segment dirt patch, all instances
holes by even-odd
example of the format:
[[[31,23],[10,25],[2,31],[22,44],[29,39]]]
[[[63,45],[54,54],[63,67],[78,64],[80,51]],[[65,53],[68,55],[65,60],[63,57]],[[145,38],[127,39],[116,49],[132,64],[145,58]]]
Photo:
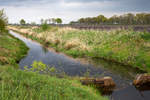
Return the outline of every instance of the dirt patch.
[[[4,63],[8,63],[8,61],[6,57],[4,57],[0,56],[0,62]]]
[[[0,52],[4,52],[9,53],[9,51],[7,49],[0,47]]]

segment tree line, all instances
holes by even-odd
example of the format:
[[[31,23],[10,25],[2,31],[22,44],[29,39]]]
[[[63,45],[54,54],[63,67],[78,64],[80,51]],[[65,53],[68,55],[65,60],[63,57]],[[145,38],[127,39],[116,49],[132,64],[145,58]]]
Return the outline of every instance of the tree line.
[[[119,16],[115,15],[109,18],[105,17],[104,15],[100,15],[96,17],[93,17],[81,18],[77,21],[73,21],[69,23],[74,24],[76,24],[74,23],[79,24],[114,24],[129,25],[144,25],[148,24],[146,25],[150,24],[150,13],[139,13],[135,14],[129,13],[128,14],[124,14]]]
[[[41,24],[45,23],[50,24],[61,24],[62,23],[62,19],[60,18],[51,18],[47,19],[43,20],[45,19],[41,19]]]
[[[62,19],[60,18],[50,18],[48,19],[41,19],[41,23],[39,24],[62,24]],[[29,23],[25,23],[27,22],[23,19],[21,19],[20,22],[21,25],[29,24]],[[36,25],[36,22],[31,22],[30,24],[32,25]]]

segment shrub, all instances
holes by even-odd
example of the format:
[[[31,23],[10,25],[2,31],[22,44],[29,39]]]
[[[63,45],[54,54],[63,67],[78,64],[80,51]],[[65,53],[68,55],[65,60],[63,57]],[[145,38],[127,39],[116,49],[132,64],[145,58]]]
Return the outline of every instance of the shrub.
[[[5,26],[6,26],[4,21],[1,19],[0,20],[0,32],[3,32],[5,30]]]
[[[45,31],[49,29],[49,26],[46,22],[42,24],[41,27],[42,30]]]

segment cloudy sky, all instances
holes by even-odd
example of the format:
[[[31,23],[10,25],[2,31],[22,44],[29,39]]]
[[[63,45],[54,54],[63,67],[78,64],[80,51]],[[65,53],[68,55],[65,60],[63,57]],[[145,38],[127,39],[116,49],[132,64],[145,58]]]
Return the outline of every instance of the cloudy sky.
[[[100,14],[102,14],[106,16],[107,17],[109,17],[115,14],[119,15],[122,14],[130,12],[134,13],[141,12],[150,12],[150,0],[0,0],[0,9],[4,8],[6,13],[9,18],[9,22],[14,23],[20,22],[18,21],[23,18],[24,19],[28,22],[34,21],[37,23],[39,23],[41,18],[45,19],[48,18],[59,17],[63,19],[64,23],[68,23],[69,21],[76,20],[82,17],[89,17],[96,16]]]

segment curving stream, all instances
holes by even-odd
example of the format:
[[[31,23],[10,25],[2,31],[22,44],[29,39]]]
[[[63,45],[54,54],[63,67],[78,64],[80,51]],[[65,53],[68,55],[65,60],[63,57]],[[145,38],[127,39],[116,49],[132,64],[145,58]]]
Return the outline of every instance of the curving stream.
[[[24,42],[30,49],[27,56],[20,61],[19,64],[21,69],[24,69],[24,66],[28,66],[31,67],[31,65],[35,60],[37,61],[41,61],[46,64],[50,66],[54,66],[55,68],[64,72],[68,75],[71,76],[84,76],[87,71],[88,71],[91,77],[97,77],[108,76],[112,77],[116,84],[117,85],[116,88],[110,96],[110,100],[150,100],[150,90],[141,91],[136,89],[132,84],[132,81],[137,73],[137,71],[136,70],[131,68],[128,66],[124,66],[110,62],[109,63],[103,60],[97,59],[93,60],[87,59],[75,59],[67,56],[61,53],[58,53],[52,50],[49,50],[43,47],[38,43],[24,37],[12,31],[10,31],[10,35],[11,34]]]

